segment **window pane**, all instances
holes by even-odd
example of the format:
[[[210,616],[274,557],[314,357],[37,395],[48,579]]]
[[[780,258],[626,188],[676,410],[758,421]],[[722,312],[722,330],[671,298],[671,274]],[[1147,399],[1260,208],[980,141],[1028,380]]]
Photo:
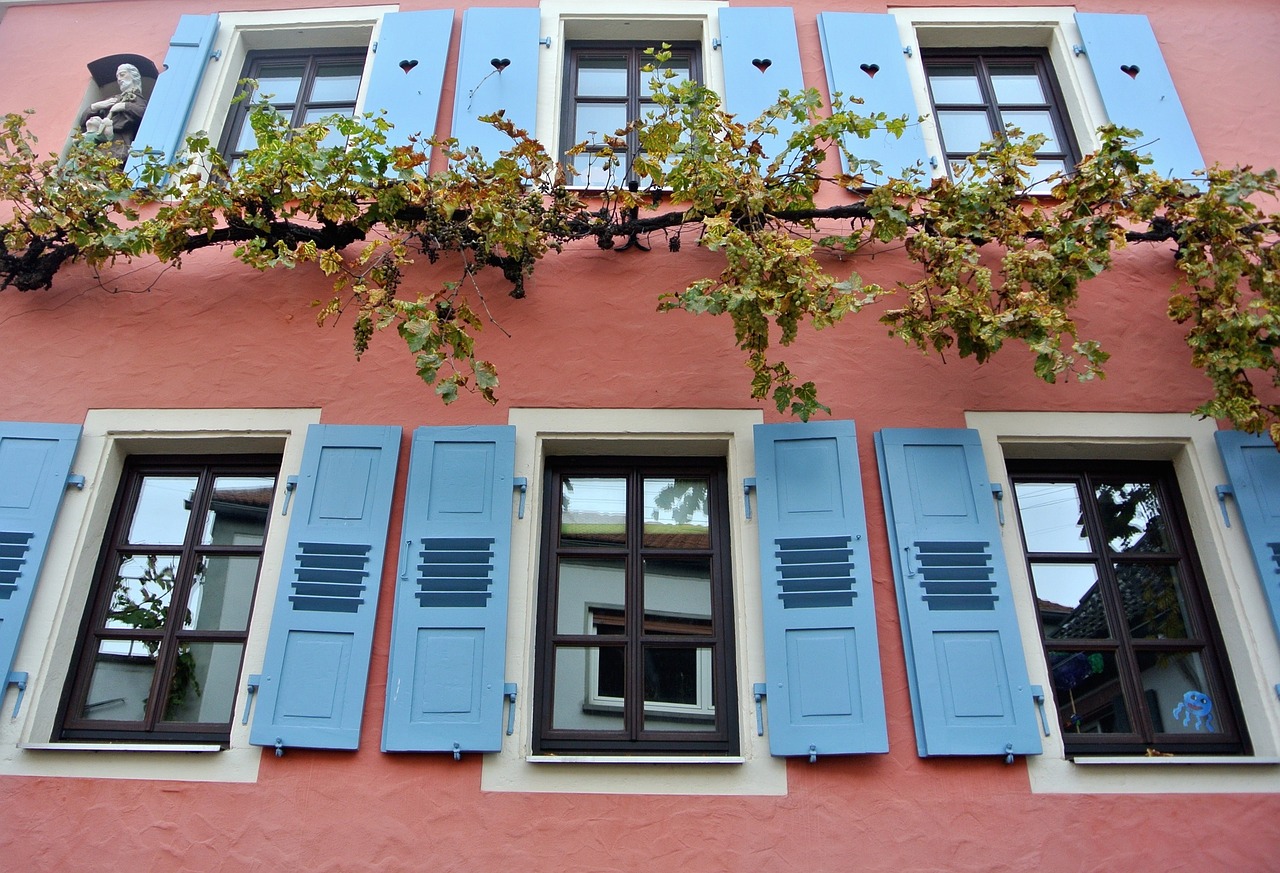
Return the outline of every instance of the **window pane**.
[[[579,104],[576,108],[575,116],[574,141],[599,140],[605,136],[611,136],[618,130],[626,126],[627,121],[626,104]]]
[[[1080,496],[1075,484],[1071,482],[1053,483],[1035,483],[1024,482],[1015,484],[1014,489],[1026,545],[1029,552],[1089,553],[1091,549],[1084,527]]]
[[[258,87],[252,99],[256,101],[259,95],[266,95],[274,106],[291,105],[297,102],[302,79],[305,73],[305,63],[280,64],[262,65],[254,77],[258,83]]]
[[[363,64],[354,62],[331,62],[320,64],[307,102],[316,103],[324,102],[328,103],[343,102],[355,104],[363,70]]]
[[[644,729],[667,731],[714,731],[716,727],[712,688],[711,649],[707,647],[656,648],[648,646],[644,653],[644,684],[645,688]]]
[[[1061,146],[1056,136],[1051,114],[1046,110],[1008,111],[1001,110],[1001,117],[1006,126],[1020,129],[1024,135],[1037,134],[1044,134],[1047,138],[1045,143],[1040,150],[1050,152],[1061,152]]]
[[[973,153],[979,151],[983,143],[993,139],[993,134],[987,114],[983,111],[945,110],[937,113],[945,147],[948,152],[960,152]]]
[[[1014,66],[1003,66],[991,69],[991,81],[997,102],[1001,104],[1027,104],[1048,102],[1034,65],[1027,64]]]
[[[648,72],[640,71],[640,96],[650,96],[653,92],[652,81],[656,78],[663,82],[669,89],[691,79],[691,61],[687,58],[677,58],[673,57],[659,70]],[[675,74],[669,77],[665,74],[669,72]]]
[[[1095,733],[1132,733],[1131,722],[1121,686],[1114,653],[1110,652],[1067,652],[1050,649],[1047,653],[1062,730],[1070,734]]]
[[[561,500],[560,547],[606,546],[620,547],[625,545],[626,497],[626,480],[622,478],[601,478],[565,475],[562,479]]]
[[[606,611],[617,614],[619,624],[625,608],[625,558],[618,557],[601,559],[565,558],[560,560],[556,596],[556,634],[598,634],[595,612]]]
[[[1112,551],[1122,553],[1129,552],[1148,553],[1169,551],[1159,499],[1154,486],[1149,483],[1107,483],[1098,486],[1095,494],[1102,521],[1104,534]]]
[[[309,109],[304,114],[303,123],[310,123],[316,122],[336,114],[350,117],[352,111],[338,111],[331,109]],[[319,143],[319,147],[342,147],[347,139],[337,130],[331,126],[325,138]]]
[[[248,118],[246,118],[235,145],[235,151],[241,153],[249,151],[256,147],[256,135],[252,128]]]
[[[625,97],[627,93],[627,60],[625,56],[613,57],[579,57],[576,95],[583,96]]]
[[[115,629],[157,630],[166,626],[179,560],[177,556],[133,555],[120,557],[104,627]]]
[[[938,104],[984,104],[978,80],[974,68],[970,65],[943,65],[931,64],[928,69],[928,79],[934,102]]]
[[[1058,160],[1037,159],[1037,166],[1031,169],[1030,176],[1033,183],[1029,189],[1032,193],[1043,194],[1049,194],[1056,180],[1051,184],[1045,181],[1055,173],[1062,177],[1068,169],[1064,161]]]
[[[622,647],[611,649],[599,647],[557,647],[555,651],[553,700],[552,705],[552,727],[556,729],[583,729],[609,731],[621,731],[624,727],[623,714],[624,698],[622,676]]]
[[[207,556],[202,560],[195,576],[184,619],[184,628],[206,630],[247,630],[258,571],[258,558],[254,556]]]
[[[1095,565],[1045,562],[1032,562],[1032,573],[1039,613],[1045,639],[1097,639],[1110,637]]]
[[[88,693],[79,717],[94,720],[127,721],[142,721],[145,715],[146,702],[149,697],[157,659],[158,642],[154,640],[102,640],[93,664]]]
[[[704,549],[710,546],[708,506],[708,479],[645,478],[643,489],[644,547],[660,548]]]
[[[275,483],[274,477],[222,477],[215,478],[210,508],[207,514],[201,542],[205,545],[261,545],[264,539],[268,515]]]
[[[1214,709],[1216,703],[1210,695],[1200,656],[1197,652],[1145,652],[1138,655],[1138,659],[1146,701],[1157,733],[1195,734],[1216,733],[1221,731],[1220,716]]]
[[[674,560],[649,558],[644,560],[644,633],[649,634],[691,634],[708,635],[713,632],[712,619],[710,559]]]
[[[1144,564],[1115,564],[1115,571],[1125,609],[1130,634],[1135,638],[1166,639],[1184,638],[1188,636],[1188,625],[1182,591],[1175,567]]]
[[[129,544],[179,545],[184,541],[190,516],[190,502],[198,480],[193,476],[166,476],[153,475],[144,477],[127,538]]]
[[[230,721],[236,690],[236,681],[239,671],[243,644],[237,642],[217,643],[183,643],[179,647],[172,679],[165,700],[164,721],[188,723],[224,723]]]

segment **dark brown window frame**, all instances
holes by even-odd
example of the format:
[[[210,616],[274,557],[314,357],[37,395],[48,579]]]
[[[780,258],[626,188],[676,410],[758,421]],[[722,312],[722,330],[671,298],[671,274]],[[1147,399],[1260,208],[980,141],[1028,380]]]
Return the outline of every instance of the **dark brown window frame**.
[[[197,565],[204,556],[257,557],[261,572],[261,559],[270,530],[270,502],[267,508],[262,545],[201,544],[207,511],[214,498],[213,483],[218,476],[271,476],[273,496],[282,458],[276,455],[210,455],[206,456],[136,456],[126,459],[107,527],[57,719],[59,740],[228,743],[234,712],[223,722],[162,722],[164,707],[159,704],[170,684],[182,643],[239,643],[242,657],[235,673],[237,683],[242,672],[244,652],[253,616],[249,615],[244,630],[189,630],[171,619],[187,608]],[[82,709],[87,697],[100,641],[112,639],[127,640],[152,639],[161,655],[156,662],[144,718],[141,722],[78,718],[72,714]],[[106,622],[115,586],[115,570],[122,555],[137,554],[177,557],[178,565],[162,630],[107,628]],[[188,524],[182,545],[128,544],[128,527],[133,518],[146,476],[176,476],[185,474],[198,477]],[[256,597],[258,577],[249,601]]]
[[[560,135],[562,161],[567,169],[573,163],[564,153],[586,137],[579,137],[576,128],[576,110],[579,104],[609,105],[626,104],[626,119],[629,124],[641,116],[641,84],[643,78],[652,74],[643,72],[643,66],[654,62],[652,56],[645,53],[647,49],[656,47],[653,41],[568,40],[566,44]],[[576,89],[580,59],[591,57],[614,57],[624,53],[627,61],[627,93],[625,98],[579,96]],[[693,81],[703,82],[700,44],[695,41],[675,41],[666,43],[673,57],[688,58]],[[626,169],[626,182],[637,181],[631,169],[633,159],[639,152],[638,134],[633,130],[626,136],[626,154],[621,158]],[[597,140],[586,147],[589,154],[601,151],[604,138],[613,136],[614,131],[597,131]],[[569,184],[578,186],[587,184],[582,176],[569,176]]]
[[[278,111],[287,116],[291,127],[297,128],[304,124],[307,113],[314,109],[331,110],[325,114],[353,113],[357,101],[314,101],[310,99],[318,67],[321,63],[350,62],[363,66],[368,52],[367,47],[352,46],[318,49],[262,49],[247,53],[241,79],[256,80],[264,66],[290,62],[304,63],[306,68],[299,90],[297,102],[276,104]],[[218,150],[230,164],[245,154],[235,150],[253,104],[257,97],[255,89],[243,82],[238,88],[230,109]]]
[[[1037,608],[1037,620],[1052,687],[1054,663],[1050,660],[1049,650],[1088,656],[1095,653],[1114,656],[1131,732],[1075,733],[1058,718],[1067,757],[1097,755],[1141,755],[1149,753],[1222,755],[1247,754],[1250,749],[1238,696],[1172,464],[1155,461],[1007,460],[1007,466],[1014,491],[1015,511],[1022,517],[1016,490],[1021,483],[1074,482],[1083,501],[1082,524],[1092,546],[1091,551],[1051,552],[1029,550],[1024,525],[1022,546]],[[1174,717],[1170,711],[1151,712],[1151,698],[1143,687],[1140,657],[1181,654],[1199,655],[1220,731],[1212,734],[1165,733],[1156,728]],[[1094,567],[1107,628],[1106,638],[1047,639],[1040,613],[1042,600],[1035,593],[1035,562],[1088,565]],[[1115,552],[1108,548],[1095,496],[1098,484],[1150,482],[1164,512],[1166,551],[1145,553]],[[1180,581],[1188,635],[1178,638],[1131,636],[1122,587],[1117,578],[1116,564],[1173,568]],[[1063,700],[1056,700],[1058,714],[1063,712]]]
[[[927,88],[947,172],[952,175],[952,163],[963,163],[973,152],[948,150],[945,135],[937,113],[950,109],[985,110],[992,131],[1003,132],[1006,128],[1001,111],[1048,110],[1055,127],[1055,134],[1063,149],[1057,151],[1041,150],[1036,153],[1037,158],[1062,161],[1068,171],[1072,170],[1081,158],[1078,142],[1072,129],[1063,94],[1047,50],[1025,48],[923,49],[921,55]],[[1049,96],[1049,102],[1030,104],[998,104],[991,80],[991,66],[1027,64],[1035,66],[1043,91]],[[974,65],[983,100],[980,104],[953,104],[936,102],[929,79],[929,67],[936,64]]]
[[[537,614],[533,750],[535,754],[738,755],[739,745],[728,510],[727,473],[723,458],[562,458],[547,459]],[[559,559],[566,557],[616,558],[625,561],[626,604],[641,603],[643,558],[707,558],[711,569],[712,631],[706,635],[690,634],[687,624],[672,634],[669,622],[644,618],[642,609],[626,609],[626,634],[579,635],[556,633],[555,622]],[[692,641],[711,648],[711,681],[715,723],[714,731],[664,731],[644,730],[643,647],[688,647]],[[625,674],[624,731],[552,728],[555,653],[559,648],[602,647],[622,648]],[[642,479],[667,476],[708,479],[709,548],[663,548],[641,545]],[[561,482],[564,475],[624,477],[628,480],[626,542],[614,547],[597,545],[577,547],[560,543]],[[688,720],[703,721],[696,714]]]

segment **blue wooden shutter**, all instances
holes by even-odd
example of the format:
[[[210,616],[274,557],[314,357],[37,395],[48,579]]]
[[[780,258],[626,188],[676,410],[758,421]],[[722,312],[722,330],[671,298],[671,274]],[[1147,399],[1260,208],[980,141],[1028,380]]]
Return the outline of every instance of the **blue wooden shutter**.
[[[0,683],[4,682],[11,669],[57,513],[61,503],[81,429],[79,425],[0,422]]]
[[[212,47],[218,28],[218,14],[200,15],[183,14],[173,35],[160,73],[154,86],[132,147],[139,150],[148,148],[161,154],[169,164],[176,160],[182,147],[192,106],[211,54]],[[131,157],[126,166],[126,173],[135,171],[140,161]]]
[[[525,8],[470,8],[464,14],[451,134],[464,147],[476,146],[487,160],[494,161],[501,150],[512,148],[513,140],[490,125],[478,120],[479,116],[504,110],[506,119],[532,135],[535,126],[538,85],[540,14],[538,7]],[[499,73],[493,62],[510,62]]]
[[[290,510],[288,541],[274,608],[250,743],[263,746],[357,749],[401,431],[400,427],[313,425],[308,430],[297,491]]]
[[[1147,16],[1135,14],[1076,13],[1075,18],[1110,121],[1119,126],[1139,129],[1143,133],[1137,140],[1139,153],[1149,154],[1153,159],[1152,169],[1167,176],[1191,179],[1192,171],[1204,168],[1204,161]]]
[[[991,493],[977,431],[892,429],[879,432],[876,438],[919,755],[1040,754],[1041,741]]]
[[[904,168],[926,164],[928,156],[918,120],[918,112],[895,17],[889,14],[824,12],[817,17],[829,91],[863,99],[863,105],[850,107],[861,114],[885,113],[891,119],[907,116],[908,124],[901,139],[884,130],[875,130],[867,140],[847,134],[843,145],[859,159],[879,162],[882,171],[876,173],[867,168],[851,168],[842,153],[842,166],[846,172],[862,172],[868,184],[881,184],[891,177],[900,177]]]
[[[1266,435],[1251,435],[1235,431],[1219,431],[1215,435],[1234,493],[1236,502],[1251,548],[1276,629],[1280,634],[1280,452]]]
[[[780,90],[786,89],[794,95],[804,89],[804,84],[793,12],[790,7],[730,7],[719,10],[719,20],[725,89],[725,108],[742,123],[750,122],[777,101]],[[770,160],[783,151],[795,125],[782,118],[778,124],[778,136],[763,137],[760,141],[765,154]]]
[[[418,134],[425,139],[434,135],[438,116],[453,19],[453,10],[428,10],[423,11],[388,13],[383,19],[371,68],[364,106],[366,112],[386,111],[385,118],[394,126],[387,136],[388,147],[409,145],[411,135]]]
[[[888,746],[862,488],[858,468],[855,428],[852,420],[755,426],[755,443],[770,750],[775,755],[813,755],[887,752]]]
[[[392,637],[382,747],[384,751],[497,751],[501,750],[515,433],[511,426],[422,427],[415,430],[407,491]]]

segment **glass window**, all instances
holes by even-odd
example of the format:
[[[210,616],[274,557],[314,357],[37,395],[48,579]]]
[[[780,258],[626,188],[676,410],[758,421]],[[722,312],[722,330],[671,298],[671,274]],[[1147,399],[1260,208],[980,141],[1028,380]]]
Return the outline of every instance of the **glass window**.
[[[1079,158],[1048,58],[1042,53],[989,51],[966,53],[950,50],[925,52],[922,56],[932,105],[949,172],[952,165],[980,152],[982,143],[1003,137],[1009,129],[1019,130],[1023,135],[1040,134],[1047,138],[1036,154],[1038,166],[1032,169],[1032,191],[1041,190],[1034,184],[1054,173],[1070,170]]]
[[[539,612],[535,751],[551,753],[681,753],[732,754],[737,751],[725,469],[721,462],[624,459],[615,461],[557,459],[549,464]]]
[[[651,82],[653,72],[644,72],[644,67],[653,63],[653,58],[644,51],[653,44],[570,42],[567,46],[563,120],[561,131],[562,150],[566,151],[575,144],[587,143],[586,152],[564,160],[571,184],[597,188],[609,183],[635,180],[631,170],[632,159],[639,153],[638,135],[624,129],[653,108]],[[672,44],[670,59],[662,67],[675,74],[674,82],[700,78],[699,53],[696,43]],[[599,152],[612,140],[611,146],[620,162],[611,175]]]
[[[1011,461],[1009,465],[1060,727],[1068,754],[1141,754],[1148,750],[1183,754],[1240,753],[1246,750],[1235,696],[1202,575],[1192,547],[1171,467],[1158,463],[1091,464]]]
[[[278,458],[232,456],[213,459],[134,459],[127,464],[113,512],[61,723],[63,739],[128,739],[227,742],[279,462]]]

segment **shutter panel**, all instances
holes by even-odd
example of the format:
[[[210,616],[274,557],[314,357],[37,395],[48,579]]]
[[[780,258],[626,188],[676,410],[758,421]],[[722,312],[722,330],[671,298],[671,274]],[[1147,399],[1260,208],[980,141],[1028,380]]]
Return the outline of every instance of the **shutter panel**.
[[[861,170],[869,184],[882,184],[891,177],[901,176],[904,168],[927,164],[928,158],[920,125],[917,121],[918,112],[895,17],[889,14],[821,12],[817,17],[829,91],[864,100],[863,105],[851,107],[861,114],[886,113],[890,119],[906,116],[909,122],[901,138],[883,130],[873,131],[869,139],[861,139],[851,134],[845,137],[844,145],[857,159],[878,161],[882,169],[878,174],[865,168]],[[844,172],[852,172],[847,160],[842,153],[841,160]]]
[[[1145,15],[1128,14],[1077,13],[1075,17],[1086,51],[1086,57],[1093,71],[1110,120],[1115,125],[1142,130],[1142,135],[1137,140],[1138,152],[1152,156],[1154,170],[1166,176],[1192,179],[1192,171],[1204,168],[1204,162],[1149,21]]]
[[[387,135],[387,148],[409,145],[411,135],[418,134],[424,139],[434,136],[442,94],[443,82],[454,13],[448,9],[389,13],[383,17],[370,72],[363,110],[374,113],[385,110],[385,117],[394,127]]]
[[[407,493],[392,637],[382,747],[384,751],[499,751],[501,747],[514,461],[515,428],[510,426],[422,427],[415,430]]]
[[[56,516],[60,506],[81,430],[80,425],[0,422],[0,682],[4,681],[11,670]]]
[[[532,135],[535,127],[538,84],[540,16],[538,7],[526,8],[470,8],[464,14],[451,134],[463,148],[476,146],[487,160],[494,161],[501,151],[513,147],[513,140],[489,124],[478,121],[479,116],[504,110],[506,119]],[[510,62],[500,73],[491,61],[505,59]]]
[[[210,57],[218,26],[218,14],[200,15],[183,14],[180,19],[164,59],[163,67],[154,86],[132,147],[135,151],[148,148],[163,155],[165,161],[171,164],[178,158],[182,147],[192,106]],[[126,172],[134,172],[140,163],[140,159],[130,158],[126,165]]]
[[[1280,634],[1280,452],[1266,435],[1251,435],[1235,431],[1219,431],[1215,435],[1234,493],[1236,502],[1277,631]]]
[[[344,749],[357,749],[401,431],[399,427],[312,425],[308,430],[298,488],[290,511],[288,543],[276,598],[250,740],[254,745]]]
[[[780,90],[785,89],[795,94],[805,89],[793,13],[790,7],[730,7],[719,10],[719,20],[725,88],[725,106],[742,124],[753,120],[778,100]],[[761,137],[761,144],[767,158],[772,159],[784,150],[789,137],[796,125],[784,118],[777,123],[778,135]]]
[[[887,752],[888,746],[862,488],[858,468],[855,428],[852,421],[755,425],[755,442],[770,751],[774,755],[816,755]]]
[[[919,754],[930,755],[1040,754],[1041,741],[990,488],[977,431],[892,429],[879,432],[876,438]]]

